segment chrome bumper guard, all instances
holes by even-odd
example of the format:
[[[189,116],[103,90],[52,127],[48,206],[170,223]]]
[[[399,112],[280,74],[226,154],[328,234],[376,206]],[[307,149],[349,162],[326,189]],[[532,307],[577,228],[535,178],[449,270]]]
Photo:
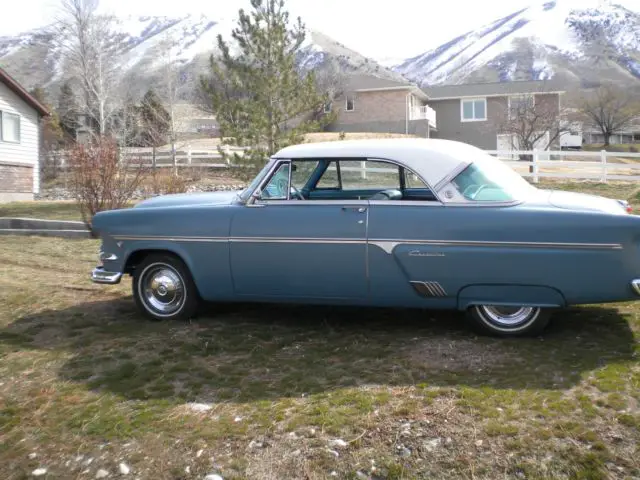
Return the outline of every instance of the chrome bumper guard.
[[[635,279],[631,281],[631,285],[635,292],[639,295],[640,295],[640,279]]]
[[[109,272],[104,270],[103,267],[97,267],[92,271],[91,278],[94,283],[105,284],[118,284],[121,279],[123,274],[119,272]]]

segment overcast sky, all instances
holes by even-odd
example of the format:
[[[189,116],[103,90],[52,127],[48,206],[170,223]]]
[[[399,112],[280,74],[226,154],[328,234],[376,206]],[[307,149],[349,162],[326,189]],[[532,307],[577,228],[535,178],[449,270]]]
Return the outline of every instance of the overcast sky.
[[[523,7],[538,2],[534,0],[442,0],[286,0],[292,16],[301,16],[307,26],[318,30],[364,55],[380,60],[391,58],[405,58],[422,53],[460,34],[502,17]],[[220,17],[235,18],[238,9],[250,5],[248,0],[101,0],[101,8],[120,15],[156,15],[179,16],[189,13],[204,13],[213,20]],[[56,11],[59,0],[0,0],[6,4],[0,16],[0,36],[11,35],[48,23]],[[580,4],[581,0],[559,0]],[[640,0],[624,0],[628,2],[640,2]]]

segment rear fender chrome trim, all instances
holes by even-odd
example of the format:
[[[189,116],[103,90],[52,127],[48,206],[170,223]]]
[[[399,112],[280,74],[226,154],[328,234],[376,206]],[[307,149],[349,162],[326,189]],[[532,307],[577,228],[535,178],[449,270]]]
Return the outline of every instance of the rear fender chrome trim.
[[[438,282],[430,281],[427,282],[423,281],[411,281],[410,283],[416,292],[422,296],[427,297],[446,297],[447,295],[445,290]]]
[[[621,244],[581,243],[530,242],[487,241],[435,240],[381,240],[375,239],[368,242],[380,248],[388,254],[392,254],[393,250],[399,245],[415,245],[453,247],[453,246],[472,247],[510,247],[533,248],[572,249],[619,250],[623,248]]]
[[[631,285],[635,292],[639,295],[640,295],[640,279],[635,279],[631,281]]]

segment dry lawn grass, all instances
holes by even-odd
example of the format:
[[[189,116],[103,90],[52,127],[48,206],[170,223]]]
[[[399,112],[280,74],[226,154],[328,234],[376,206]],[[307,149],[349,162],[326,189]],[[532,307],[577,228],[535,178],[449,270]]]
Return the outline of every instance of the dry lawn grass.
[[[640,477],[640,303],[575,308],[561,313],[543,338],[508,341],[473,336],[456,313],[374,309],[248,305],[208,305],[192,323],[148,322],[134,310],[128,283],[113,287],[95,286],[87,279],[98,249],[97,241],[14,237],[0,238],[0,479],[27,479],[36,468],[47,468],[46,478],[94,478],[100,468],[117,477],[121,461],[131,467],[131,479],[201,479],[210,472],[228,479],[420,478],[611,479]]]

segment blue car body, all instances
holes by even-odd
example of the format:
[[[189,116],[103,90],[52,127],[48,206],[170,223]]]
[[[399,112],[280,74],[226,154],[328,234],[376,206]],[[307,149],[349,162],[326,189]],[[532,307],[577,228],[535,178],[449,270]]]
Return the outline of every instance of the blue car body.
[[[493,176],[509,182],[467,186],[454,183],[471,166],[501,162],[472,147],[442,140],[396,140],[293,146],[274,156],[249,188],[243,191],[169,195],[143,201],[133,208],[100,213],[94,217],[94,227],[102,239],[102,264],[94,272],[94,282],[117,283],[123,274],[132,272],[140,258],[150,252],[170,252],[180,258],[189,269],[200,297],[208,301],[230,301],[291,302],[456,309],[464,310],[474,305],[494,305],[560,308],[569,305],[637,300],[640,271],[640,217],[629,215],[621,201],[583,194],[541,190],[521,183],[509,190],[519,176]],[[413,189],[401,181],[401,198],[391,199],[397,190],[380,196],[380,185],[370,188],[365,184],[355,189],[316,188],[331,162],[344,158],[363,163],[373,158],[399,168],[402,176],[412,174],[423,181]],[[313,159],[310,177],[294,188],[282,166]],[[422,154],[433,154],[437,177],[429,177],[429,162],[418,162]],[[461,165],[445,156],[452,150],[451,158],[465,157]],[[488,199],[479,201],[480,189]],[[520,198],[518,187],[527,192]],[[476,194],[461,195],[462,189]]]

